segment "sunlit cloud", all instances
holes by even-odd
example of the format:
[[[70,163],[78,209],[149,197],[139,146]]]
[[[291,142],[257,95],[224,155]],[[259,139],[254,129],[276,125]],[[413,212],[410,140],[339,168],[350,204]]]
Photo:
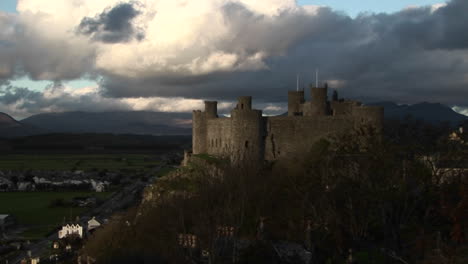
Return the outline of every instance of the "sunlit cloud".
[[[354,18],[323,6],[300,6],[293,0],[211,0],[189,1],[159,0],[86,0],[74,1],[52,0],[19,0],[17,14],[8,14],[0,11],[0,82],[10,81],[13,87],[25,87],[14,82],[25,78],[63,84],[61,88],[10,90],[2,100],[3,108],[13,107],[22,114],[40,111],[88,109],[93,110],[118,109],[168,111],[189,111],[203,107],[203,100],[220,100],[220,111],[229,111],[223,104],[232,104],[238,95],[252,95],[257,103],[279,105],[287,100],[287,91],[295,89],[295,75],[300,73],[303,87],[315,82],[314,70],[320,68],[320,80],[327,80],[331,89],[339,89],[340,96],[369,102],[382,100],[409,103],[431,101],[468,108],[467,100],[468,40],[466,33],[468,1],[456,0],[432,6],[414,6],[392,14],[364,13]],[[90,79],[98,84],[79,87],[66,87],[67,82],[83,78]],[[7,104],[16,96],[21,97],[13,103]]]

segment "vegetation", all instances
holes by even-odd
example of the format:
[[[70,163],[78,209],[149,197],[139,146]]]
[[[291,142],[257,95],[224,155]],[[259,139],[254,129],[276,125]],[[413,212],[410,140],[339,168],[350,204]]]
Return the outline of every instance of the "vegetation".
[[[197,154],[193,156],[196,158],[198,158],[205,161],[209,164],[220,165],[227,162],[227,160],[221,159],[217,157],[207,154]]]
[[[19,225],[23,225],[28,228],[23,234],[24,238],[35,239],[41,238],[61,224],[64,220],[68,221],[73,220],[78,216],[86,211],[86,208],[77,207],[73,207],[72,202],[73,198],[78,197],[86,197],[93,196],[99,199],[107,199],[112,193],[77,192],[0,192],[0,212],[13,215],[17,220]]]
[[[224,263],[218,248],[216,227],[228,226],[233,228],[236,241],[249,241],[248,245],[237,257],[238,263],[288,263],[278,257],[271,245],[272,241],[285,241],[302,245],[312,252],[313,263],[344,263],[352,250],[354,260],[358,263],[468,263],[468,248],[466,237],[468,218],[468,177],[458,170],[444,175],[434,173],[423,157],[438,151],[437,157],[464,160],[468,155],[466,147],[454,142],[436,141],[438,148],[429,148],[413,146],[418,142],[389,141],[373,135],[371,131],[358,131],[352,135],[328,141],[319,141],[307,155],[266,165],[250,164],[240,167],[222,163],[218,165],[221,172],[217,177],[213,177],[213,172],[198,166],[168,175],[156,183],[154,200],[115,218],[88,241],[82,253],[97,258],[99,263],[156,263],[162,259],[170,263],[198,262],[199,254],[180,246],[177,234],[194,234],[197,239],[196,248],[208,252],[212,263]]]

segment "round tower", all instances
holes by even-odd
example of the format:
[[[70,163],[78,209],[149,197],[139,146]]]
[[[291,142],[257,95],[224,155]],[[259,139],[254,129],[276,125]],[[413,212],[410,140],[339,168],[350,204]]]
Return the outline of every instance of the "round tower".
[[[303,111],[302,106],[305,101],[304,96],[304,91],[289,91],[288,94],[288,116],[295,116],[302,115]]]
[[[257,162],[264,159],[264,141],[265,127],[264,120],[262,116],[262,111],[258,110],[251,110],[251,97],[240,97],[239,99],[237,108],[231,111],[231,140],[233,148],[231,159],[234,161],[239,161],[241,160]]]
[[[320,116],[327,115],[328,111],[326,110],[328,109],[327,104],[327,98],[328,88],[325,84],[325,87],[321,88],[315,87],[311,87],[311,115],[316,116]]]
[[[193,154],[197,154],[206,153],[207,148],[206,147],[206,139],[207,129],[205,113],[202,112],[198,110],[197,111],[193,111],[192,128],[192,150]]]

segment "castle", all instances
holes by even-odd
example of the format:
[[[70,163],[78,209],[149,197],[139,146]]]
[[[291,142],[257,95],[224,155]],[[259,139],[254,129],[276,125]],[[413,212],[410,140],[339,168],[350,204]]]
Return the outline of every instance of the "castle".
[[[383,107],[363,106],[360,102],[339,99],[335,90],[332,100],[328,101],[328,88],[326,83],[324,87],[311,87],[311,101],[305,101],[304,91],[288,91],[288,116],[273,116],[269,117],[263,116],[261,110],[252,109],[252,97],[248,96],[239,97],[237,105],[231,112],[230,117],[219,117],[217,113],[217,101],[205,101],[205,111],[193,111],[193,147],[192,154],[207,154],[220,157],[225,157],[234,160],[271,161],[285,157],[289,157],[308,151],[317,140],[341,133],[345,133],[363,126],[371,126],[380,131],[383,126]]]

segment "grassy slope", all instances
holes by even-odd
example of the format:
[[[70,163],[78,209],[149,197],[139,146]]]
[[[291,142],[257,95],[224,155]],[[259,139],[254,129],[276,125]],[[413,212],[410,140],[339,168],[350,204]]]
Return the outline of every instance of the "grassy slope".
[[[87,171],[95,169],[106,169],[112,171],[122,169],[144,169],[158,164],[148,156],[132,154],[133,155],[10,155],[0,156],[0,169],[5,170],[23,170],[27,169],[38,170],[82,170]]]
[[[16,217],[19,224],[27,226],[30,228],[22,235],[32,239],[42,237],[62,223],[64,219],[69,220],[71,216],[72,219],[84,212],[86,208],[57,207],[53,208],[49,206],[54,199],[63,199],[66,201],[71,201],[74,197],[95,196],[98,198],[105,199],[109,197],[111,193],[77,192],[8,192],[4,193],[0,193],[0,214],[10,214]]]

